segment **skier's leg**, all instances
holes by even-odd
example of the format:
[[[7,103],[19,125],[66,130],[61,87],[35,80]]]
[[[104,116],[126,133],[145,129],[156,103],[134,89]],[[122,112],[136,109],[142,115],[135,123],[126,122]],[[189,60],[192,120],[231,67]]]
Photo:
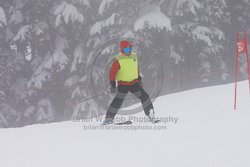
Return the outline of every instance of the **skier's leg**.
[[[114,118],[122,104],[125,97],[128,92],[127,87],[125,86],[118,86],[118,91],[115,97],[109,107],[106,114],[106,119],[114,119]]]
[[[123,99],[120,98],[116,96],[113,100],[109,107],[107,112],[106,114],[106,118],[113,119],[117,113],[123,102]],[[116,93],[119,94],[119,93],[120,92]]]
[[[145,113],[148,117],[150,114],[154,114],[154,110],[153,105],[151,101],[149,96],[145,90],[141,87],[139,83],[135,83],[137,84],[132,85],[130,90],[131,92],[132,93],[138,98],[140,99]]]

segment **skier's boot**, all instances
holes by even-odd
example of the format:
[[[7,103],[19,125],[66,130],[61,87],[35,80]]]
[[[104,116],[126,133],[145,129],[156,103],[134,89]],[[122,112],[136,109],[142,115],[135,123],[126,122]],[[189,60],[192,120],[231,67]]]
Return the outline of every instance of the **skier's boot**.
[[[105,119],[102,123],[101,125],[105,126],[103,125],[109,125],[113,124],[114,120],[113,122],[113,118],[105,118]]]
[[[154,116],[154,110],[152,109],[150,109],[148,117],[150,122],[152,123],[156,123],[159,122]]]

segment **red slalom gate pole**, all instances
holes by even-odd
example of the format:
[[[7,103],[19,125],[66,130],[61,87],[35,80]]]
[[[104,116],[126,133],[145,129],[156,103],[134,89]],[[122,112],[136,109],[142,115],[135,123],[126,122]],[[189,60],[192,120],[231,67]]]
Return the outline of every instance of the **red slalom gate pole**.
[[[249,87],[249,95],[250,93],[250,71],[249,58],[248,50],[247,45],[247,35],[245,31],[244,34],[244,38],[246,47],[245,45],[246,56],[247,66],[248,73]]]
[[[250,93],[250,71],[249,58],[247,44],[247,34],[248,33],[244,32],[244,38],[242,39],[240,39],[240,34],[238,31],[237,35],[236,50],[236,54],[235,71],[235,88],[234,105],[234,110],[236,110],[237,100],[237,90],[238,74],[239,58],[239,54],[244,53],[246,54],[247,70],[248,74],[249,88],[249,95]]]
[[[237,33],[237,37],[236,48],[236,54],[235,69],[235,89],[234,104],[234,110],[236,110],[237,100],[237,88],[238,74],[238,54],[239,56],[238,47],[239,37],[239,33]]]

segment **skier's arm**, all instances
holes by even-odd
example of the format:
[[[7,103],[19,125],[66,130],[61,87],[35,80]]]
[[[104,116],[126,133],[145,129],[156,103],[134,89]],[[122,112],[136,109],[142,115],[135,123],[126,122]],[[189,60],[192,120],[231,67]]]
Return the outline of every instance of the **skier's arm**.
[[[119,69],[120,69],[120,65],[118,61],[115,59],[114,60],[114,61],[110,69],[110,74],[109,72],[110,76],[109,74],[110,78],[110,82],[113,81],[115,81],[116,75]]]

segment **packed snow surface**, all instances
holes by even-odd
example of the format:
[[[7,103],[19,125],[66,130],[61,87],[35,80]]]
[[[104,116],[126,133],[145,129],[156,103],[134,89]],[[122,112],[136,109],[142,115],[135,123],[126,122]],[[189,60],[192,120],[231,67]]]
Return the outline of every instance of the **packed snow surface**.
[[[0,129],[0,136],[1,141],[0,148],[0,167],[99,167],[168,167],[246,167],[250,167],[250,98],[248,90],[248,81],[239,82],[238,103],[237,110],[233,111],[234,84],[230,84],[197,89],[187,91],[168,95],[157,98],[154,103],[156,113],[158,117],[166,118],[166,123],[162,122],[154,126],[148,122],[135,122],[128,126],[119,126],[127,128],[118,130],[114,128],[118,126],[109,126],[110,129],[88,130],[84,128],[85,126],[100,127],[99,122],[95,121],[91,122],[74,122],[72,121],[57,123],[27,126],[22,128]],[[145,126],[161,130],[136,129],[131,129],[140,126]],[[143,118],[145,114],[142,112],[133,116],[136,118]],[[160,128],[166,126],[168,129]]]

